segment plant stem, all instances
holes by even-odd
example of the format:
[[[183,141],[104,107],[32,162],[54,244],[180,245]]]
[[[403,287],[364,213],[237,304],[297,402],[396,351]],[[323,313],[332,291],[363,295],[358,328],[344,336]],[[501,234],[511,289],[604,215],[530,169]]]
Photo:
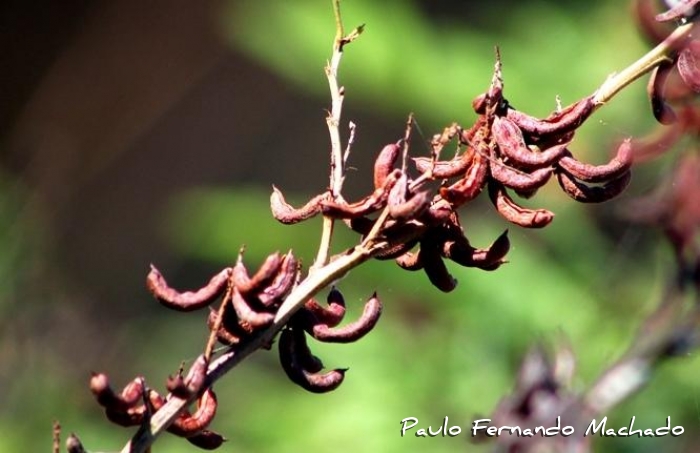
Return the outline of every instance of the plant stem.
[[[694,24],[691,22],[677,28],[662,42],[642,57],[620,72],[612,75],[604,82],[596,92],[594,96],[594,102],[597,107],[601,106],[613,98],[617,93],[640,77],[652,70],[664,61],[669,60],[669,54],[678,48],[679,44],[688,38]]]

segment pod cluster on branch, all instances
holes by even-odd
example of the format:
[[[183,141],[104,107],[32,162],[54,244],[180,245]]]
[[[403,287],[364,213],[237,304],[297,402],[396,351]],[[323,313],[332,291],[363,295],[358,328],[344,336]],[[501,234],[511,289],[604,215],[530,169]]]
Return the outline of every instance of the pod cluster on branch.
[[[493,270],[505,263],[509,245],[507,233],[503,233],[489,248],[472,248],[460,223],[458,209],[473,200],[485,189],[497,211],[509,222],[525,228],[543,228],[553,220],[554,214],[550,210],[525,207],[514,200],[509,190],[524,198],[530,198],[554,176],[565,194],[577,201],[587,203],[604,202],[620,194],[630,183],[633,152],[631,141],[625,139],[609,162],[597,166],[577,160],[571,149],[575,131],[595,111],[594,96],[588,96],[541,119],[526,114],[514,108],[503,96],[500,54],[498,54],[491,86],[471,103],[478,117],[472,128],[464,129],[455,122],[431,140],[431,157],[413,157],[411,161],[417,174],[406,168],[407,140],[388,144],[380,150],[374,164],[373,191],[359,200],[350,202],[327,191],[315,196],[300,209],[289,205],[281,191],[275,186],[270,199],[272,214],[279,221],[286,224],[296,223],[320,214],[342,221],[365,238],[374,235],[384,246],[374,249],[373,256],[378,259],[395,259],[399,266],[410,271],[423,270],[432,284],[444,292],[452,291],[457,283],[446,267],[444,258],[463,266]],[[440,158],[441,151],[451,142],[456,142],[458,153],[445,161]],[[403,150],[403,165],[398,165]]]

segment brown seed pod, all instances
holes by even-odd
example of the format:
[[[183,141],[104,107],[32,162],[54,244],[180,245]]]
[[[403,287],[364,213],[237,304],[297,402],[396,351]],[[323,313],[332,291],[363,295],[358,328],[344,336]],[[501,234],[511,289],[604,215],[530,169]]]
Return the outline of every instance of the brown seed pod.
[[[258,294],[258,298],[263,305],[268,307],[280,302],[287,295],[294,285],[299,271],[299,263],[290,250],[283,258],[281,267],[277,274],[270,284],[266,287]]]
[[[73,433],[71,433],[66,440],[66,447],[67,453],[87,453],[82,444],[78,436]],[[61,448],[58,445],[57,448]],[[58,451],[60,450],[55,450]]]
[[[533,140],[542,138],[543,136],[564,134],[574,130],[579,126],[593,113],[595,105],[593,101],[593,96],[588,96],[566,107],[560,111],[556,111],[544,119],[540,119],[530,116],[512,108],[507,108],[506,117],[510,120],[527,135]]]
[[[227,439],[220,434],[209,430],[205,429],[195,435],[186,438],[190,443],[202,449],[207,450],[214,450],[220,447]]]
[[[213,277],[205,286],[196,291],[179,292],[173,288],[169,287],[165,279],[155,266],[151,265],[151,270],[147,277],[147,286],[150,291],[157,299],[162,304],[169,308],[185,312],[197,310],[205,307],[212,303],[225,292],[232,273],[232,268],[226,268]]]
[[[345,301],[341,292],[334,287],[333,286],[327,297],[327,301],[328,307],[323,307],[313,299],[308,300],[303,308],[303,312],[309,313],[311,317],[310,325],[322,323],[332,327],[336,326],[343,320],[345,313]]]
[[[506,157],[512,161],[515,166],[527,169],[541,168],[550,166],[566,153],[569,142],[554,145],[541,152],[535,152],[526,145],[522,132],[512,121],[504,117],[495,117],[492,127],[492,132],[500,150]]]
[[[415,218],[424,212],[429,207],[431,199],[427,191],[421,191],[414,194],[406,201],[395,204],[389,204],[389,213],[392,218],[402,220]]]
[[[363,313],[357,320],[341,327],[337,327],[333,328],[323,324],[314,325],[310,332],[313,337],[319,341],[331,343],[348,343],[356,341],[360,339],[373,329],[379,319],[382,309],[381,303],[375,292],[367,302],[364,307]]]
[[[391,244],[384,249],[382,249],[372,256],[379,260],[385,260],[394,259],[404,254],[409,251],[419,242],[415,239],[408,242],[404,242],[396,244]]]
[[[553,220],[554,216],[552,212],[545,209],[530,209],[522,207],[514,202],[507,193],[505,187],[501,184],[492,180],[489,183],[489,197],[499,213],[507,220],[517,225],[528,228],[542,228],[546,226]]]
[[[447,269],[445,264],[440,255],[440,251],[435,244],[422,241],[420,251],[424,271],[433,285],[443,292],[450,292],[455,289],[457,282]]]
[[[505,258],[510,248],[510,242],[508,238],[508,229],[493,242],[490,247],[482,249],[475,249],[465,241],[454,240],[446,241],[443,245],[443,256],[463,266],[472,267],[476,267],[485,270],[494,270],[505,262]]]
[[[303,206],[299,208],[295,208],[287,203],[283,194],[278,188],[273,185],[273,191],[270,197],[270,204],[273,217],[280,222],[284,224],[294,224],[306,220],[315,216],[321,211],[321,202],[329,197],[327,192],[315,196]]]
[[[128,409],[124,411],[111,408],[105,408],[105,415],[109,421],[123,427],[141,426],[146,418],[147,408],[143,403],[139,405]]]
[[[249,326],[251,331],[257,328],[263,327],[271,324],[275,316],[273,313],[257,311],[253,309],[249,303],[240,292],[237,287],[234,287],[231,298],[231,302],[237,316],[241,325],[246,331]]]
[[[563,190],[568,196],[577,201],[585,203],[600,203],[611,199],[622,193],[629,183],[631,178],[631,173],[629,170],[616,178],[610,180],[599,186],[590,186],[578,181],[571,175],[565,171],[559,171],[557,174],[558,181]]]
[[[370,195],[357,202],[348,204],[346,203],[340,203],[331,200],[327,200],[322,203],[322,212],[326,215],[340,219],[352,219],[362,217],[382,209],[386,205],[389,193],[402,174],[402,170],[396,169],[388,175],[383,186],[376,190]]]
[[[282,265],[282,259],[279,253],[275,252],[267,257],[256,273],[251,277],[249,277],[247,270],[243,263],[243,254],[239,253],[237,262],[232,271],[232,277],[234,285],[241,294],[246,294],[258,292],[267,286],[274,278]]]
[[[686,86],[696,93],[700,92],[700,40],[692,39],[686,43],[686,44],[680,52],[678,58],[677,64],[676,65],[680,76]]]
[[[683,0],[679,1],[673,2],[673,6],[665,12],[657,14],[655,20],[659,22],[664,22],[684,19],[688,16],[695,14],[696,6],[700,1],[700,0]],[[670,2],[666,3],[670,5]]]
[[[441,187],[439,192],[441,197],[455,205],[462,205],[476,198],[481,192],[486,181],[489,167],[487,158],[481,153],[476,153],[472,162],[464,177],[448,187]]]
[[[647,91],[654,116],[659,123],[665,125],[673,124],[677,119],[676,115],[672,107],[667,103],[664,95],[665,87],[668,78],[675,66],[672,61],[662,61],[652,72],[647,87]]]
[[[182,437],[189,437],[197,434],[203,431],[211,422],[216,414],[218,404],[215,394],[211,388],[207,388],[199,398],[197,402],[197,408],[195,412],[191,414],[185,411],[174,421],[168,429],[169,432]]]
[[[198,394],[203,389],[206,377],[207,370],[209,362],[204,354],[200,354],[191,366],[186,377],[184,379],[184,383],[190,394]]]
[[[90,388],[98,403],[103,407],[112,409],[116,411],[125,411],[134,406],[141,401],[145,386],[144,380],[141,376],[137,377],[126,385],[120,394],[116,394],[111,387],[107,375],[103,373],[93,373],[90,380]]]
[[[633,160],[633,151],[631,143],[631,139],[626,139],[619,146],[615,157],[610,160],[607,164],[597,166],[580,162],[571,156],[566,156],[561,158],[558,164],[564,171],[580,181],[596,183],[608,181],[616,178],[629,171]]]
[[[412,158],[417,171],[421,173],[431,172],[433,178],[441,179],[457,177],[464,174],[472,163],[474,154],[473,147],[467,147],[467,149],[460,155],[451,160],[443,161],[435,161],[431,158],[422,157]]]
[[[494,158],[490,164],[490,168],[492,177],[507,187],[521,191],[529,192],[536,190],[546,184],[552,174],[552,168],[542,168],[534,170],[532,173],[526,173],[508,166],[498,159]]]
[[[323,393],[331,391],[335,389],[342,383],[346,369],[335,369],[323,374],[316,372],[312,372],[303,368],[303,363],[300,359],[300,351],[303,351],[306,343],[305,335],[303,330],[288,327],[281,332],[279,342],[279,354],[281,365],[288,376],[292,381],[306,390],[315,393]]]
[[[416,252],[407,252],[400,256],[395,259],[396,263],[402,268],[409,271],[417,271],[423,269],[423,262],[421,256],[420,249]]]
[[[384,146],[374,163],[374,185],[375,189],[382,189],[386,183],[388,177],[393,171],[401,149],[400,143],[395,143]]]

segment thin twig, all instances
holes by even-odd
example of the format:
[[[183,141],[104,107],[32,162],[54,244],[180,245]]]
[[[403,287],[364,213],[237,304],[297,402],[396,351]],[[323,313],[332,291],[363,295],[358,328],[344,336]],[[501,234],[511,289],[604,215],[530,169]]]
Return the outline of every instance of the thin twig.
[[[677,49],[679,43],[687,39],[694,25],[692,22],[677,28],[662,42],[639,59],[620,72],[612,75],[603,83],[594,95],[594,102],[597,107],[603,105],[612,99],[617,93],[640,77],[652,70],[664,61],[669,60],[669,53]]]

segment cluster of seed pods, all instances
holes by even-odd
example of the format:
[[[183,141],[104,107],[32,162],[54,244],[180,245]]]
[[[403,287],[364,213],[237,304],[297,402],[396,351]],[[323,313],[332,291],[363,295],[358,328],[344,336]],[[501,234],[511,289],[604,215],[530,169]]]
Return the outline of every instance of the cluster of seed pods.
[[[207,366],[207,362],[202,354],[194,363],[185,378],[181,373],[168,379],[166,386],[169,393],[165,398],[155,390],[147,386],[144,377],[137,377],[129,383],[118,393],[113,390],[106,375],[102,373],[93,373],[90,382],[90,387],[98,403],[104,408],[106,416],[110,421],[123,427],[139,426],[147,423],[151,414],[159,410],[171,395],[186,398],[197,394],[197,406],[194,412],[183,411],[167,429],[171,433],[185,438],[192,444],[205,450],[212,450],[221,446],[226,441],[222,435],[207,428],[215,417],[218,403],[214,392],[211,387],[205,387],[204,382]]]
[[[399,142],[386,145],[379,153],[374,166],[374,191],[356,202],[349,202],[328,192],[317,195],[299,209],[289,205],[281,191],[274,187],[270,202],[273,215],[281,223],[290,224],[306,220],[318,214],[342,220],[361,235],[376,233],[386,246],[374,253],[376,259],[396,259],[397,264],[407,270],[424,270],[432,284],[446,293],[456,288],[456,281],[445,266],[444,258],[463,265],[492,271],[504,263],[509,247],[507,233],[502,234],[489,248],[479,249],[471,246],[461,227],[457,209],[475,199],[486,188],[493,204],[501,215],[510,222],[525,228],[543,228],[555,218],[551,210],[522,207],[508,194],[510,189],[523,198],[531,197],[554,176],[565,193],[574,200],[587,203],[604,202],[620,194],[629,184],[633,152],[630,140],[624,140],[610,161],[600,166],[584,163],[574,157],[570,148],[576,130],[595,110],[594,96],[589,96],[542,119],[533,117],[513,108],[503,96],[500,56],[498,57],[492,82],[488,91],[475,99],[472,105],[479,118],[467,131],[454,123],[431,140],[431,157],[417,157],[412,160],[418,175],[412,178],[405,166],[396,169],[403,144],[404,156],[408,149],[405,143]],[[440,160],[441,150],[452,141],[457,141],[458,154],[448,160]],[[376,232],[377,213],[385,210],[388,214]],[[432,181],[442,182],[433,192],[424,188]],[[412,251],[417,244],[420,250]]]
[[[224,269],[212,277],[206,285],[194,291],[179,291],[171,287],[157,268],[153,265],[147,279],[147,287],[159,302],[170,309],[186,312],[208,309],[207,326],[219,342],[234,349],[254,334],[272,324],[277,312],[287,296],[299,282],[302,266],[290,250],[287,254],[274,253],[269,255],[254,273],[250,273],[244,264],[242,250],[235,265]],[[203,353],[193,364],[186,376],[180,373],[168,378],[166,385],[168,396],[164,397],[146,385],[143,377],[137,377],[118,394],[112,389],[105,374],[94,374],[90,382],[91,389],[110,421],[123,426],[137,426],[148,422],[149,416],[160,409],[171,396],[188,399],[197,395],[197,407],[195,411],[182,413],[167,430],[204,449],[218,448],[225,440],[221,435],[206,428],[216,415],[217,401],[214,392],[206,382],[208,359]],[[375,293],[367,302],[361,316],[353,322],[338,328],[345,315],[345,301],[338,289],[331,289],[326,307],[312,298],[291,318],[279,338],[279,357],[284,370],[292,381],[312,392],[321,393],[333,390],[343,382],[345,369],[338,369],[322,373],[323,365],[319,359],[311,354],[306,341],[306,333],[321,342],[347,343],[359,340],[375,326],[381,314],[381,303]],[[209,307],[220,300],[220,307],[216,309]]]

